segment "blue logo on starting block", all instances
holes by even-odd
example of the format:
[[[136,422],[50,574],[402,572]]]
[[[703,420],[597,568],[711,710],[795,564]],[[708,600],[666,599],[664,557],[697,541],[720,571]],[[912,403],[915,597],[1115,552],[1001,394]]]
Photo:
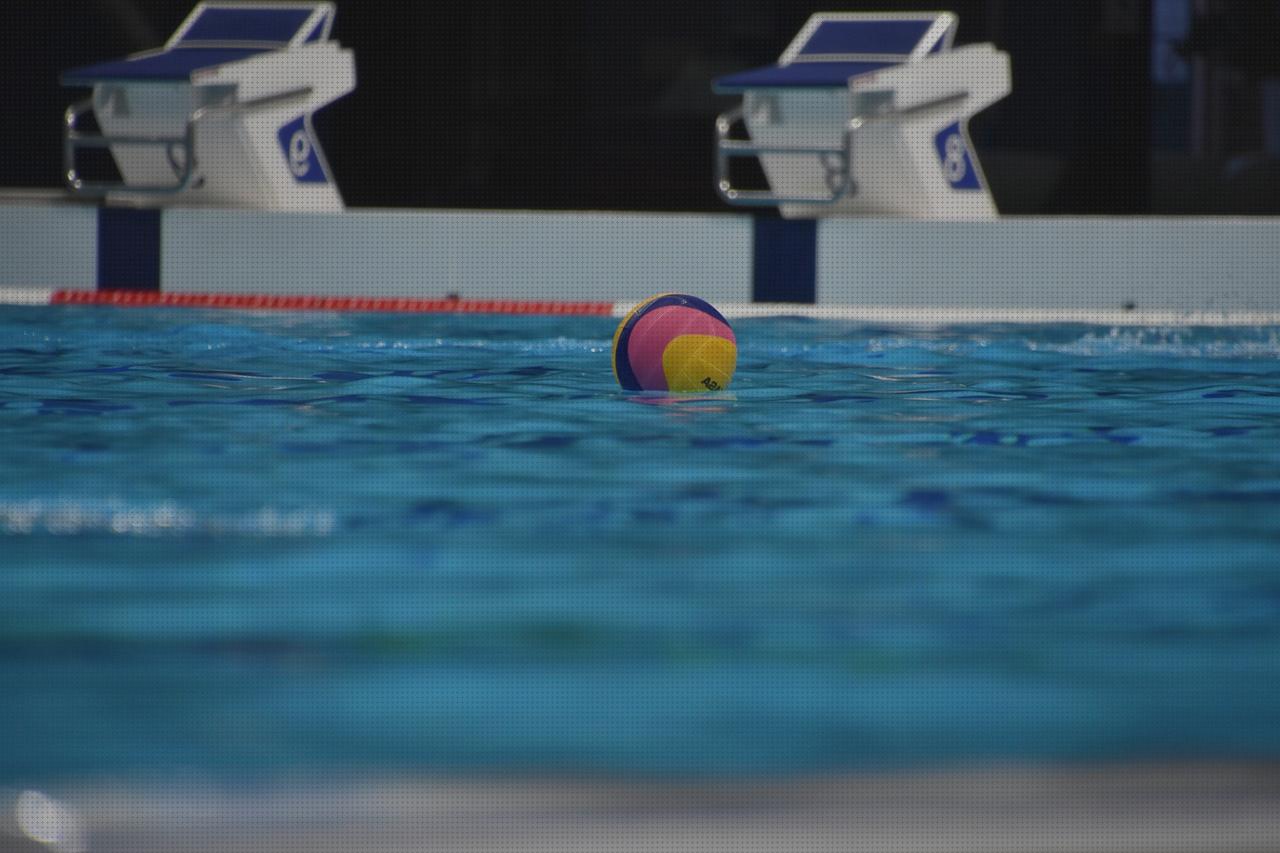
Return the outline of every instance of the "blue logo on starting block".
[[[944,175],[949,185],[955,190],[981,190],[982,186],[959,123],[958,122],[940,131],[935,138],[935,143],[942,165]]]
[[[300,182],[311,182],[322,183],[328,180],[318,156],[317,150],[303,116],[280,128],[278,138],[282,147],[286,162],[295,179]]]

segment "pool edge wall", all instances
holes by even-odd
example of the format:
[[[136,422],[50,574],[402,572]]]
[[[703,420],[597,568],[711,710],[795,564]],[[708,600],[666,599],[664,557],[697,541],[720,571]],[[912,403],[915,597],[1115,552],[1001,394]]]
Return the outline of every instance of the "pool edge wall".
[[[1280,311],[1280,218],[1014,217],[990,221],[928,221],[879,218],[822,220],[779,229],[781,220],[731,214],[356,209],[327,215],[171,207],[148,216],[111,208],[21,199],[0,203],[0,288],[51,287],[75,290],[154,289],[177,293],[293,294],[349,296],[633,302],[665,290],[685,290],[714,302],[793,302],[892,309],[1113,310],[1274,313]]]
[[[1036,311],[1135,311],[1273,313],[1280,307],[1280,218],[1026,217],[984,222],[961,221],[937,222],[876,219],[820,221],[817,242],[818,303],[949,309],[997,308]]]

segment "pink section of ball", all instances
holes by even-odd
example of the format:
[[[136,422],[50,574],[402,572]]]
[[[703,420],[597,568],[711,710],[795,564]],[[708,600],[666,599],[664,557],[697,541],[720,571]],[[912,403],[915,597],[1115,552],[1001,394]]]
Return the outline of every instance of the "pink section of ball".
[[[737,342],[730,327],[702,311],[681,305],[670,305],[654,309],[638,319],[631,330],[627,347],[627,356],[632,370],[642,388],[646,390],[667,390],[667,383],[663,368],[662,355],[670,341],[678,336],[690,334],[714,336]]]

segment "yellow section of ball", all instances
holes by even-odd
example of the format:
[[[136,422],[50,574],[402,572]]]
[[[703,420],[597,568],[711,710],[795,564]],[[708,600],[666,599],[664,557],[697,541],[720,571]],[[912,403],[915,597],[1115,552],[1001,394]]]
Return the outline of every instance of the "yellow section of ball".
[[[672,340],[662,353],[663,369],[669,390],[675,392],[699,392],[723,390],[728,387],[736,367],[737,348],[734,342],[721,337],[689,334],[680,336]]]

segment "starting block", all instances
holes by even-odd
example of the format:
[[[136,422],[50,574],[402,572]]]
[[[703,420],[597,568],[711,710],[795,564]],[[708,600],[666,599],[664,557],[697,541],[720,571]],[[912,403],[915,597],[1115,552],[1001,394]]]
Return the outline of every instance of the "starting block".
[[[73,194],[135,205],[190,204],[270,210],[339,211],[344,206],[312,127],[312,113],[355,89],[354,55],[329,38],[336,10],[331,2],[279,3],[200,2],[161,49],[65,72],[61,79],[65,86],[92,86],[92,96],[67,108],[64,125],[65,182]],[[91,181],[81,176],[76,155],[84,148],[108,148],[123,179],[119,182]],[[78,130],[79,121],[92,111],[101,133]]]
[[[742,94],[742,106],[717,117],[717,190],[728,204],[748,206],[777,206],[787,218],[871,215],[969,219],[995,218],[997,212],[967,131],[969,118],[1011,92],[1010,57],[987,43],[951,49],[959,19],[952,12],[935,13],[818,13],[811,17],[774,65],[723,77],[712,84],[716,94]],[[744,190],[731,185],[730,162],[739,157],[758,157],[770,189]],[[750,139],[733,138],[733,127],[744,124]]]

